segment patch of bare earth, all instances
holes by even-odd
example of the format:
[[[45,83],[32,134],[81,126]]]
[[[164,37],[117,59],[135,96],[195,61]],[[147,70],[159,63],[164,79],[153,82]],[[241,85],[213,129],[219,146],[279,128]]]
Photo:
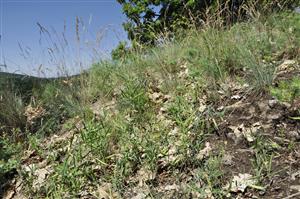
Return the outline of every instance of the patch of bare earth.
[[[215,104],[215,110],[225,111],[225,115],[217,122],[218,126],[217,133],[211,135],[207,140],[214,146],[219,146],[224,149],[226,158],[223,164],[223,169],[225,174],[224,183],[228,182],[234,176],[240,174],[249,173],[255,176],[255,167],[253,163],[257,155],[257,151],[255,148],[255,143],[258,138],[263,138],[262,142],[267,142],[271,149],[269,149],[273,155],[270,161],[270,173],[261,173],[261,178],[260,187],[248,187],[244,192],[236,191],[232,192],[234,198],[300,198],[300,128],[300,121],[292,118],[299,116],[300,104],[300,98],[296,98],[292,103],[279,102],[267,93],[251,94],[244,89],[233,89],[230,96],[221,96],[220,103]],[[293,70],[288,72],[284,71],[279,72],[274,82],[282,80],[288,80],[299,75],[299,71]]]
[[[255,150],[253,146],[258,136],[263,136],[263,138],[274,145],[274,156],[271,163],[272,167],[272,172],[270,176],[265,176],[262,182],[264,190],[260,190],[250,189],[245,197],[248,195],[249,198],[283,198],[294,193],[299,193],[294,188],[300,184],[300,179],[298,175],[300,171],[300,152],[299,148],[300,144],[300,125],[299,121],[295,121],[291,117],[296,116],[295,110],[300,108],[300,107],[293,107],[288,104],[282,104],[275,100],[267,94],[252,96],[244,96],[242,101],[231,100],[225,107],[226,113],[223,121],[220,122],[218,133],[211,136],[208,140],[215,146],[221,146],[229,157],[230,161],[224,164],[223,167],[226,175],[224,180],[227,181],[232,177],[240,173],[254,173],[253,163],[255,156]],[[295,145],[291,148],[288,148],[291,144]]]

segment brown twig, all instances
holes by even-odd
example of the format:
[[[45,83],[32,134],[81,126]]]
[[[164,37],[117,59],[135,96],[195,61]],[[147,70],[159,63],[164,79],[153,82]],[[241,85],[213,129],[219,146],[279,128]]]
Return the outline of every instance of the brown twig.
[[[288,196],[282,199],[288,199],[298,196],[300,196],[300,192],[293,194]]]

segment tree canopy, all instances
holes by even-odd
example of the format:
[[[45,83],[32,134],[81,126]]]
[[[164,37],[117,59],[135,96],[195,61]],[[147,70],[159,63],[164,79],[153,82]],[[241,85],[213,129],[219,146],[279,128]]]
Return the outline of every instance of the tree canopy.
[[[207,7],[212,4],[212,0],[172,0],[117,0],[123,7],[123,13],[128,17],[128,22],[124,23],[124,29],[127,31],[129,40],[139,42],[137,43],[142,44],[153,45],[157,37],[157,33],[168,31],[174,31],[174,29],[180,27],[185,28],[189,25],[192,15],[196,16],[204,12]]]
[[[122,6],[123,12],[129,20],[123,24],[123,26],[133,47],[138,46],[151,46],[156,45],[161,38],[159,37],[164,33],[171,33],[171,35],[179,30],[186,29],[192,26],[200,27],[205,21],[209,15],[216,15],[222,18],[225,24],[231,23],[238,20],[240,18],[245,18],[250,8],[256,10],[256,9],[265,10],[272,10],[290,7],[298,3],[299,5],[299,0],[117,0]],[[123,41],[112,53],[113,59],[126,52],[126,46]]]

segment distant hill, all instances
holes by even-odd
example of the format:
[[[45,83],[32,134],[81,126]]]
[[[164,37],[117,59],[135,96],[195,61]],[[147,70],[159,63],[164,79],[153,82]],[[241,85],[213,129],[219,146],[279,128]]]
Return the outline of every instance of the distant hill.
[[[0,78],[11,79],[17,79],[21,80],[28,79],[32,79],[40,81],[48,81],[50,80],[65,79],[79,76],[83,73],[79,74],[69,76],[55,77],[48,77],[50,78],[44,77],[40,77],[32,76],[24,74],[18,74],[6,72],[1,72],[0,70]],[[86,72],[82,72],[84,73]]]
[[[42,78],[25,75],[10,73],[4,72],[0,72],[0,87],[2,91],[7,90],[16,90],[20,92],[25,93],[32,89],[34,86],[39,85],[45,82],[49,82],[50,79],[44,79]]]
[[[6,91],[11,91],[16,92],[22,95],[27,96],[32,92],[33,88],[41,88],[44,84],[53,82],[72,78],[80,76],[81,74],[65,77],[58,77],[44,78],[26,75],[10,73],[6,72],[0,72],[0,94]]]
[[[18,79],[29,78],[40,79],[40,78],[32,76],[25,75],[21,74],[18,74],[6,72],[1,72],[0,70],[0,78],[7,78],[5,79],[9,78]]]

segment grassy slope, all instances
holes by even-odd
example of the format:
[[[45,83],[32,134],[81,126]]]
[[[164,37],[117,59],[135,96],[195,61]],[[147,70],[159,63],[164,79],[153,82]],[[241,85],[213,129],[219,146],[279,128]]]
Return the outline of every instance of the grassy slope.
[[[96,198],[101,196],[108,198],[131,198],[135,196],[155,198],[213,198],[225,198],[230,192],[224,188],[235,175],[249,173],[255,180],[245,194],[233,192],[230,197],[255,195],[266,199],[279,194],[286,195],[290,193],[283,190],[294,183],[283,178],[286,171],[295,171],[299,169],[298,164],[285,164],[282,157],[296,153],[299,140],[289,139],[287,131],[294,131],[299,125],[289,116],[297,116],[298,107],[294,100],[298,98],[297,83],[290,92],[294,93],[292,101],[288,101],[294,109],[268,109],[268,103],[272,98],[269,88],[273,87],[272,94],[279,95],[281,87],[275,88],[277,83],[289,79],[297,73],[297,61],[299,64],[300,24],[300,16],[296,14],[283,14],[247,23],[239,23],[225,30],[218,30],[208,27],[202,30],[188,33],[184,39],[153,49],[142,55],[137,53],[122,62],[103,62],[94,65],[88,74],[71,82],[47,85],[36,94],[37,103],[31,103],[32,108],[43,107],[48,115],[45,120],[39,122],[38,134],[28,134],[26,144],[11,136],[5,136],[1,144],[7,148],[2,153],[12,155],[0,164],[4,175],[13,170],[17,173],[15,182],[22,182],[22,191],[15,189],[15,184],[10,185],[17,195],[22,194],[36,198]],[[283,76],[278,67],[286,59],[294,60],[294,70]],[[40,137],[44,130],[50,131],[63,122],[62,129],[57,135],[46,138]],[[253,124],[260,122],[259,128],[263,130],[256,134],[236,136],[240,132],[255,131]],[[281,115],[275,119],[262,116],[265,111],[267,115],[278,115],[278,110]],[[274,182],[279,188],[273,190],[269,182]],[[274,135],[283,139],[284,143],[274,140]],[[286,123],[285,127],[273,127],[279,124]],[[20,147],[10,148],[12,142]],[[258,103],[254,108],[248,105]],[[277,177],[283,181],[276,183]],[[5,187],[10,187],[9,181]],[[251,113],[251,117],[244,117]]]
[[[35,106],[35,108],[43,104],[47,108],[50,115],[61,114],[54,110],[59,107],[55,107],[58,103],[57,101],[63,101],[63,98],[73,94],[74,90],[69,88],[69,84],[73,81],[77,81],[77,79],[84,75],[84,74],[67,77],[51,78],[42,78],[31,76],[15,74],[0,72],[0,110],[1,108],[0,117],[0,125],[1,129],[8,130],[8,129],[19,128],[23,131],[25,131],[26,125],[26,118],[24,115],[29,105]],[[37,130],[36,128],[34,129],[31,128],[31,130]]]

